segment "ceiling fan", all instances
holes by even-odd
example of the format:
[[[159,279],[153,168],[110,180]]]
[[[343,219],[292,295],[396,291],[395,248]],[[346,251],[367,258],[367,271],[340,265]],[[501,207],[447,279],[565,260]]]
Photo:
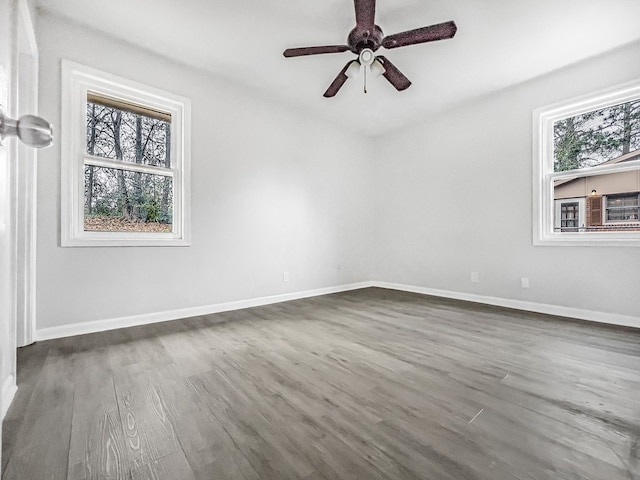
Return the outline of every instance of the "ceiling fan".
[[[387,49],[391,49],[411,45],[452,38],[457,30],[456,24],[452,21],[411,30],[384,37],[381,27],[375,24],[375,12],[376,0],[354,0],[356,19],[356,25],[348,36],[346,45],[337,45],[306,47],[286,49],[283,53],[285,57],[296,57],[310,55],[345,52],[349,50],[358,55],[358,59],[347,63],[326,91],[324,97],[334,97],[347,80],[356,76],[363,66],[365,75],[364,90],[366,94],[366,75],[368,70],[372,75],[381,74],[399,91],[407,89],[411,84],[408,78],[383,55],[375,56],[374,52],[382,46]]]

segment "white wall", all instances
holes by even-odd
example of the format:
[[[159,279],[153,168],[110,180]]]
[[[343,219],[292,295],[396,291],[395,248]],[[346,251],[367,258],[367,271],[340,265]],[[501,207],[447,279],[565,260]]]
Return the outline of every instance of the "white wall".
[[[564,247],[533,247],[532,242],[532,115],[533,109],[640,77],[640,43],[600,57],[572,66],[437,116],[408,131],[387,136],[376,144],[376,260],[375,275],[377,280],[421,287],[587,310],[640,318],[640,248]],[[479,272],[480,283],[470,283],[471,271]],[[521,288],[520,277],[529,277],[530,289]]]
[[[37,21],[40,52],[40,114],[54,122],[58,139],[60,135],[60,61],[64,58],[188,97],[192,100],[192,247],[61,248],[59,199],[60,183],[60,143],[40,155],[39,175],[37,289],[37,329],[199,306],[346,284],[370,279],[372,177],[368,165],[372,153],[353,136],[252,95],[247,90],[54,17],[42,14]],[[283,283],[283,271],[290,272],[290,283]]]

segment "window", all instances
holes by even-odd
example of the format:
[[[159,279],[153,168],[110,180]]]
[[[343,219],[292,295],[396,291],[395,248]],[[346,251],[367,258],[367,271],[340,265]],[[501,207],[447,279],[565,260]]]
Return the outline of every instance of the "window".
[[[578,202],[566,202],[561,205],[561,227],[564,231],[570,229],[576,229],[579,225],[578,221],[579,219],[578,215],[579,211],[578,206]]]
[[[171,245],[183,246],[189,244],[189,140],[190,104],[187,99],[73,63],[64,61],[62,72],[62,102],[63,108],[61,225],[63,246],[140,246]]]
[[[631,245],[640,246],[640,214],[638,202],[640,189],[640,82],[635,82],[585,97],[536,110],[534,114],[534,176],[533,180],[534,210],[534,245]]]
[[[554,219],[554,232],[570,232],[581,231],[585,228],[586,220],[586,204],[584,198],[560,198],[555,200]]]

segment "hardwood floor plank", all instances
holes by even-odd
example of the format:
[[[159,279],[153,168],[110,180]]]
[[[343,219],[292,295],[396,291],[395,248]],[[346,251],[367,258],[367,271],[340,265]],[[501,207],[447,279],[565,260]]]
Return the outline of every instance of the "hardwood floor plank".
[[[545,465],[546,469],[561,478],[574,474],[587,478],[624,478],[627,469],[614,452],[609,449],[603,442],[595,442],[590,438],[576,432],[571,436],[571,432],[561,431],[557,428],[545,429],[534,424],[504,415],[504,411],[496,411],[487,407],[473,425],[473,429],[479,432],[482,438],[493,438],[502,451],[511,451],[510,455],[518,458],[527,457],[535,461],[537,465]],[[521,447],[514,450],[514,445],[526,445],[526,450]],[[529,418],[533,420],[540,419],[535,417]],[[546,422],[547,427],[553,427]]]
[[[65,479],[67,475],[69,446],[73,403],[75,386],[73,382],[73,358],[51,348],[48,352],[27,407],[5,470],[3,472],[3,479]]]
[[[173,359],[168,355],[166,350],[158,338],[155,333],[155,329],[145,326],[109,331],[109,356],[111,365],[115,369],[135,365],[163,365],[173,363]]]
[[[313,469],[306,459],[299,457],[296,453],[296,448],[288,439],[280,437],[275,429],[256,407],[245,393],[237,389],[224,372],[216,371],[209,374],[197,376],[191,379],[194,387],[208,401],[210,410],[247,459],[260,478],[277,479],[302,478],[312,473]]]
[[[176,373],[182,371],[178,367],[161,369],[158,376],[162,378],[161,389],[171,424],[182,449],[196,479],[221,478],[254,480],[259,478],[247,460],[213,413],[209,410],[207,400],[200,395],[189,380]]]
[[[310,416],[291,406],[290,402],[295,393],[290,391],[290,395],[285,396],[279,385],[270,383],[247,377],[248,372],[254,373],[254,368],[245,368],[237,363],[223,369],[230,381],[244,392],[261,415],[270,424],[269,431],[290,455],[302,459],[320,473],[331,478],[352,478],[354,471],[373,479],[383,477],[376,467],[368,462],[365,455],[361,454],[360,449],[354,449],[329,433],[316,421]],[[283,412],[275,416],[272,412]],[[319,454],[323,461],[318,461]]]
[[[177,451],[168,455],[137,467],[133,469],[131,479],[136,480],[196,480],[192,470],[182,451]]]
[[[0,471],[6,471],[8,460],[18,437],[18,433],[21,427],[34,390],[39,377],[37,372],[41,370],[46,359],[49,349],[38,345],[34,345],[27,348],[19,348],[17,351],[17,381],[20,386],[14,398],[11,409],[9,409],[3,422],[2,435],[2,465]]]
[[[118,368],[114,370],[114,381],[119,410],[120,419],[124,433],[126,450],[132,471],[181,450],[180,446],[168,416],[165,399],[160,385],[147,365],[134,364],[127,367]]]
[[[74,378],[76,387],[74,399],[69,459],[68,480],[122,480],[131,478],[123,429],[121,424],[112,373],[109,363],[107,349],[101,347],[90,351],[76,353],[76,364],[80,364],[80,371],[76,373]]]

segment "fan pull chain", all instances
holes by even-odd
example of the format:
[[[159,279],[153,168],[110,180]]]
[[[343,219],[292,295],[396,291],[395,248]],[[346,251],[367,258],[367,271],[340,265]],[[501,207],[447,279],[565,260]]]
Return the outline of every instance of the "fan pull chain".
[[[364,92],[366,95],[367,91],[367,66],[364,66]]]

